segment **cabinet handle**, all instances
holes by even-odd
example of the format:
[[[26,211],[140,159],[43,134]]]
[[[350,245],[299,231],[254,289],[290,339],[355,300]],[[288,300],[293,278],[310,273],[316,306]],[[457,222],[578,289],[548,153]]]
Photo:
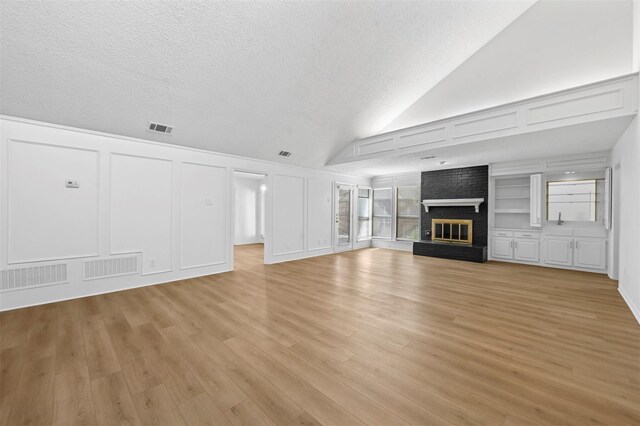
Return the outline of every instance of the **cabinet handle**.
[[[573,241],[570,241],[570,248],[573,248]]]
[[[513,241],[510,241],[510,248],[513,248]]]
[[[518,246],[517,242],[518,243],[516,240],[515,245],[516,250]]]
[[[575,243],[575,248],[578,249],[579,247],[579,243],[577,240]]]
[[[529,234],[522,234],[523,237],[531,237],[531,235]]]

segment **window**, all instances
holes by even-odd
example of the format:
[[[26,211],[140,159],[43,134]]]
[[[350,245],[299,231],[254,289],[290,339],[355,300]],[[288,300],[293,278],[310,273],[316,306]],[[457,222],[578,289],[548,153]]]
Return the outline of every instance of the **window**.
[[[396,239],[401,240],[410,240],[415,241],[419,240],[420,234],[420,186],[397,187],[397,216]]]
[[[359,187],[358,192],[357,206],[358,224],[358,240],[363,240],[370,239],[372,230],[371,227],[371,189],[360,189]]]
[[[597,221],[599,216],[598,211],[601,203],[603,187],[602,181],[597,179],[584,179],[586,180],[566,181],[549,181],[547,184],[547,220],[554,221],[560,218],[564,221]]]
[[[384,238],[391,239],[392,212],[392,188],[386,188],[382,189],[373,189],[373,238]]]

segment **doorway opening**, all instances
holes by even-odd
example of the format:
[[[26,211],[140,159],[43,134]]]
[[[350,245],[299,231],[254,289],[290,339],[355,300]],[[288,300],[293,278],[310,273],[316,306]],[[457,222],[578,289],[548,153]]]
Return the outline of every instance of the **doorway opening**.
[[[266,231],[266,205],[267,175],[260,173],[235,171],[233,176],[234,200],[234,233],[233,237],[234,245],[234,270],[240,270],[247,269],[264,264],[264,246]]]

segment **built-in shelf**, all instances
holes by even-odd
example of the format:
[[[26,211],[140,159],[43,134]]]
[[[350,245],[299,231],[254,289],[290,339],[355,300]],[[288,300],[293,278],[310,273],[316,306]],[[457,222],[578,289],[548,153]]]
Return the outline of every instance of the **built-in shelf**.
[[[493,211],[497,214],[528,214],[530,213],[529,209],[496,209]]]
[[[505,199],[527,199],[527,200],[531,197],[527,196],[501,196],[503,197],[496,196],[495,198],[496,200]]]
[[[512,185],[496,185],[495,187],[496,189],[503,188],[510,188],[525,187],[529,187],[529,184],[514,184]]]

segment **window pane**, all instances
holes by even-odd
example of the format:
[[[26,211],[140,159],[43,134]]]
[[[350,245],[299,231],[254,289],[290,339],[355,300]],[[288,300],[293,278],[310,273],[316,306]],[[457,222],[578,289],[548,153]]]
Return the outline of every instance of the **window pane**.
[[[397,223],[397,238],[400,239],[412,240],[416,241],[419,240],[420,233],[419,224],[419,219],[407,218],[398,218]],[[449,232],[449,230],[446,231]]]
[[[388,188],[389,189],[374,189],[374,195],[373,216],[391,216],[392,198],[392,189]]]
[[[378,237],[391,238],[391,217],[373,217],[373,236]]]
[[[397,212],[398,216],[420,216],[420,186],[412,186],[410,187],[398,187]]]
[[[392,196],[392,188],[387,188],[383,189],[373,189],[373,236],[381,238],[391,238],[391,226]]]
[[[357,210],[359,219],[360,218],[367,218],[367,220],[370,216],[370,206],[369,199],[368,197],[364,198],[359,196],[358,201],[358,207],[357,205],[358,210]]]
[[[359,219],[358,224],[358,238],[367,238],[371,236],[370,232],[371,230],[370,226],[371,222],[368,218],[366,219]]]
[[[370,196],[370,189],[359,189],[358,192],[358,197],[361,198],[369,198]]]
[[[339,189],[339,198],[338,213],[339,217],[338,232],[338,238],[340,243],[346,243],[350,242],[351,218],[351,191],[349,190]]]

